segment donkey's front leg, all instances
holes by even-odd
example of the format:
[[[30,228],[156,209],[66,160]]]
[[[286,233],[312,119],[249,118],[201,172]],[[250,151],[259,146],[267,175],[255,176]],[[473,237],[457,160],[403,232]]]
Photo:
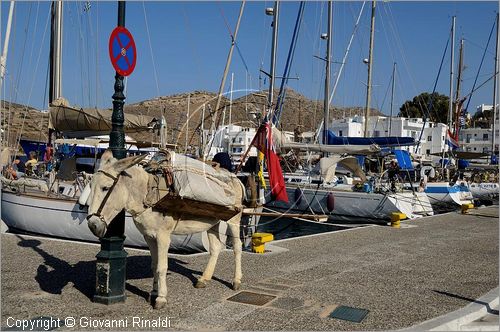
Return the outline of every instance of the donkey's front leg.
[[[207,282],[212,278],[217,261],[219,254],[222,249],[223,245],[219,239],[218,227],[213,227],[207,231],[208,235],[210,256],[209,261],[204,271],[202,276],[200,277],[195,285],[196,288],[202,288],[206,287]]]
[[[158,295],[158,274],[157,270],[158,256],[158,249],[156,239],[152,237],[148,236],[144,236],[144,238],[150,250],[151,260],[151,268],[153,275],[153,287],[151,292],[149,301],[154,304],[154,302]]]
[[[167,288],[167,282],[166,282],[168,266],[168,251],[170,243],[170,233],[166,234],[157,234],[157,262],[156,273],[158,277],[158,296],[156,299],[154,307],[155,309],[159,309],[163,308],[166,304]]]

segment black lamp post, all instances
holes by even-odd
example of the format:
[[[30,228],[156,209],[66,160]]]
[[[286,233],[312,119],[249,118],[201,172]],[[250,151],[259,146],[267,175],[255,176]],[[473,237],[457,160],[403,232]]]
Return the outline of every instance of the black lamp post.
[[[110,224],[104,237],[100,239],[101,245],[101,250],[96,256],[97,260],[96,265],[96,293],[93,298],[94,302],[109,304],[121,302],[125,301],[126,262],[127,252],[123,249],[125,224],[125,211],[121,211]],[[115,75],[114,93],[113,97],[112,130],[110,134],[110,141],[109,146],[115,158],[120,159],[126,157],[125,142],[125,137],[123,128],[124,120],[123,108],[125,97],[123,93],[124,89],[124,77],[117,73]],[[118,26],[125,27],[125,1],[118,1]]]

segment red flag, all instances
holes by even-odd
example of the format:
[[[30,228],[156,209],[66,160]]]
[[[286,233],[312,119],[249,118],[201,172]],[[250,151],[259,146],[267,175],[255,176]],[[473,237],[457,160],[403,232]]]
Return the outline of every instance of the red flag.
[[[267,162],[269,178],[272,196],[277,200],[282,201],[287,203],[289,202],[284,181],[283,175],[278,156],[276,154],[272,149],[268,149]]]
[[[252,143],[258,150],[265,154],[266,154],[267,140],[267,124],[262,124],[258,129],[258,130],[254,139]]]
[[[265,154],[271,190],[272,197],[276,200],[279,200],[288,203],[288,198],[279,159],[275,151],[272,138],[272,129],[268,122],[259,127],[258,131],[254,140],[254,144],[258,150]]]

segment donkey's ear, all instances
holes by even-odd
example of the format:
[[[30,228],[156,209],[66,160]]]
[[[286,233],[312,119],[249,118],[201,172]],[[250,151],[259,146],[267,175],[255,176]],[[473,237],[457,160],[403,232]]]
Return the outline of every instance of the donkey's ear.
[[[109,149],[107,149],[103,154],[101,158],[101,162],[100,163],[101,167],[105,165],[110,163],[112,161],[113,157],[112,151]]]
[[[143,154],[145,155],[134,156],[126,158],[119,160],[116,162],[114,167],[117,173],[120,173],[142,161],[147,155]]]

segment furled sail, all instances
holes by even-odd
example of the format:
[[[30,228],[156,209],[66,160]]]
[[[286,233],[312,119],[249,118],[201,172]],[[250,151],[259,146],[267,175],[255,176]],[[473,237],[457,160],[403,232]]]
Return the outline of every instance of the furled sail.
[[[275,127],[272,127],[273,142],[275,143],[276,147],[279,151],[286,150],[296,150],[314,152],[323,152],[339,154],[371,155],[380,152],[380,147],[375,143],[368,143],[361,145],[349,145],[342,143],[333,145],[333,144],[326,145],[322,144],[309,143],[293,142],[289,141],[282,132]]]
[[[361,145],[328,145],[308,143],[286,142],[281,145],[281,150],[289,150],[294,149],[302,151],[326,152],[330,153],[341,154],[370,155],[380,152],[380,148],[377,144]]]
[[[94,135],[109,134],[112,127],[111,118],[112,110],[86,109],[80,109],[69,106],[68,102],[63,98],[59,98],[51,104],[49,116],[49,128],[63,133],[66,137],[79,138]],[[137,115],[125,113],[124,126],[124,132],[129,133],[140,132],[150,130],[158,120],[155,118],[143,115]]]

